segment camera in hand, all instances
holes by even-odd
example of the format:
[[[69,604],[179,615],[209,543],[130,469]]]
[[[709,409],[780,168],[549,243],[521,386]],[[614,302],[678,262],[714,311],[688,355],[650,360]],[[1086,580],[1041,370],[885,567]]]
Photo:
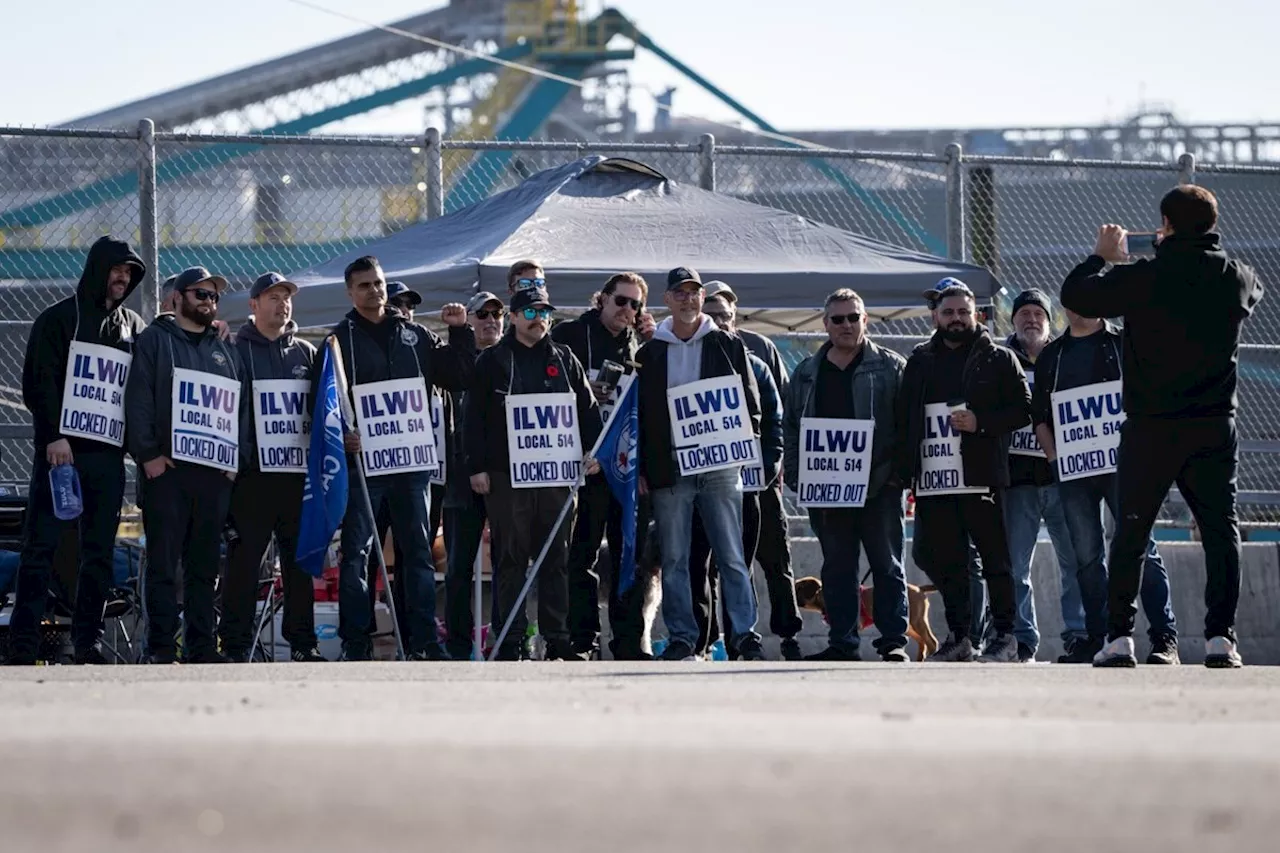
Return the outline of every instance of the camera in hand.
[[[1131,257],[1150,257],[1155,256],[1156,234],[1151,232],[1128,232],[1125,237],[1125,254]]]
[[[625,371],[623,365],[610,360],[605,360],[602,364],[597,375],[597,382],[599,382],[607,395],[612,395]]]

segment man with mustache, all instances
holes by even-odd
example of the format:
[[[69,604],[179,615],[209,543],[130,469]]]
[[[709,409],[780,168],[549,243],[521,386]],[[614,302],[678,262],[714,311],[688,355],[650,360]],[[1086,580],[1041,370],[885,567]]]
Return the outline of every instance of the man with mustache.
[[[1016,357],[1010,350],[995,343],[986,329],[977,324],[974,296],[968,285],[953,278],[936,287],[935,335],[915,349],[905,366],[898,406],[905,439],[899,446],[897,467],[902,483],[913,483],[916,497],[915,536],[932,556],[926,568],[943,597],[950,634],[930,661],[973,661],[977,655],[970,635],[969,538],[980,552],[991,601],[993,623],[997,633],[979,660],[986,662],[1017,662],[1017,641],[1014,636],[1015,598],[1002,508],[1009,483],[1008,451],[1011,433],[1030,422],[1030,390]]]

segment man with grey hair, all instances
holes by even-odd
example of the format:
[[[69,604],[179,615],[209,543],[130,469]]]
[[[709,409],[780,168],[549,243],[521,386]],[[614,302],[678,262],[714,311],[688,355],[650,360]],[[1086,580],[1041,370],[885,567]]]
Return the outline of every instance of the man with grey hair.
[[[901,435],[896,415],[905,358],[866,339],[867,314],[861,297],[851,289],[839,289],[826,297],[823,320],[829,341],[796,368],[784,406],[784,470],[788,485],[799,492],[823,552],[821,575],[829,625],[829,647],[807,659],[825,661],[858,661],[860,598],[858,571],[860,552],[865,551],[874,579],[874,617],[879,636],[874,645],[885,662],[907,662],[908,598],[902,557],[904,540],[903,485],[895,469],[894,452]],[[833,450],[843,432],[864,429],[867,421],[874,423],[861,457],[845,454],[844,460],[862,464],[868,470],[861,499],[830,495],[830,489],[800,489],[809,483],[808,468],[816,468],[813,450],[825,441],[825,447]],[[841,465],[841,479],[862,479],[843,475],[850,465]]]

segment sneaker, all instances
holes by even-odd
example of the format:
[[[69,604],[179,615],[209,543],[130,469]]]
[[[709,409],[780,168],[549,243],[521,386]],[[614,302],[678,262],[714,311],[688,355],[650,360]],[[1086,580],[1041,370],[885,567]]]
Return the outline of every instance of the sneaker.
[[[1132,668],[1136,666],[1136,659],[1133,638],[1126,636],[1117,638],[1106,644],[1095,656],[1093,660],[1093,667],[1122,668]]]
[[[1219,636],[1206,640],[1204,665],[1209,668],[1239,668],[1243,666],[1243,661],[1235,642],[1226,637]]]
[[[1102,651],[1105,644],[1105,639],[1097,637],[1089,637],[1082,639],[1077,639],[1069,643],[1067,653],[1058,658],[1058,663],[1067,664],[1091,664],[1098,653]]]
[[[905,663],[911,661],[905,649],[901,647],[896,647],[883,651],[880,656],[882,661],[888,663]]]
[[[428,648],[408,653],[407,660],[417,662],[436,662],[449,660],[448,655],[440,645],[434,644]]]
[[[858,650],[841,647],[829,646],[823,651],[804,656],[804,660],[814,662],[856,662],[861,660]]]
[[[954,634],[950,634],[934,654],[926,659],[932,662],[972,662],[978,657],[969,636],[965,636],[957,639]]]
[[[293,662],[305,663],[316,662],[327,662],[327,660],[319,651],[317,647],[312,646],[308,648],[303,648],[291,647],[290,660]]]
[[[174,665],[179,663],[178,659],[175,652],[171,650],[154,651],[147,655],[143,660],[143,664],[154,665]]]
[[[576,649],[567,643],[560,644],[556,643],[548,643],[544,659],[549,661],[590,662],[590,651]]]
[[[1017,661],[1020,663],[1034,663],[1036,660],[1036,650],[1024,642],[1018,642],[1017,647]]]
[[[804,659],[798,641],[793,637],[786,637],[781,640],[780,648],[781,656],[784,661],[800,661]]]
[[[1076,648],[1080,643],[1084,642],[1083,638],[1071,637],[1064,640],[1064,652],[1057,658],[1057,662],[1061,664],[1074,662],[1068,659],[1073,655]]]
[[[346,662],[367,662],[372,660],[372,651],[367,647],[348,647],[344,646],[339,660]]]
[[[111,663],[103,653],[100,647],[95,645],[86,649],[75,651],[73,660],[75,665],[106,665]]]
[[[1015,637],[1011,634],[998,634],[992,641],[988,643],[982,654],[977,659],[979,663],[1015,663],[1019,661],[1018,644]]]
[[[692,646],[683,641],[677,640],[673,640],[667,644],[658,660],[667,661],[674,661],[691,662],[699,660]]]
[[[1152,640],[1152,650],[1144,662],[1149,665],[1180,665],[1180,661],[1178,641],[1176,636],[1170,635],[1162,635]]]
[[[753,636],[749,636],[740,643],[737,648],[738,653],[741,660],[750,662],[759,661],[764,661],[765,657],[761,643],[759,639]]]

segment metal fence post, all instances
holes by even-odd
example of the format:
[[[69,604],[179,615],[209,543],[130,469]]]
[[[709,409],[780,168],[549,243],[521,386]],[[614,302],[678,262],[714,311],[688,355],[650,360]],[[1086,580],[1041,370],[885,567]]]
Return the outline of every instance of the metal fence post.
[[[441,134],[439,128],[431,127],[426,130],[426,145],[425,152],[427,159],[426,184],[427,219],[433,219],[444,215],[444,188]]]
[[[141,314],[146,322],[151,322],[159,311],[159,272],[157,216],[157,182],[156,171],[157,163],[154,122],[147,118],[139,122],[138,131],[141,151],[139,158],[139,219],[141,255],[148,270],[140,286],[141,298]]]
[[[946,235],[948,258],[962,262],[966,259],[965,209],[963,154],[961,144],[951,143],[945,148],[946,162]]]
[[[708,133],[700,135],[698,152],[699,168],[699,185],[703,190],[716,191],[715,159],[714,155],[715,149],[715,136]]]
[[[969,167],[965,183],[966,192],[965,211],[968,218],[967,229],[972,245],[969,262],[986,268],[994,275],[999,276],[999,239],[996,200],[996,178],[993,166],[989,164],[980,164]]]
[[[1179,174],[1179,185],[1195,184],[1195,155],[1189,152],[1185,152],[1178,158]]]

